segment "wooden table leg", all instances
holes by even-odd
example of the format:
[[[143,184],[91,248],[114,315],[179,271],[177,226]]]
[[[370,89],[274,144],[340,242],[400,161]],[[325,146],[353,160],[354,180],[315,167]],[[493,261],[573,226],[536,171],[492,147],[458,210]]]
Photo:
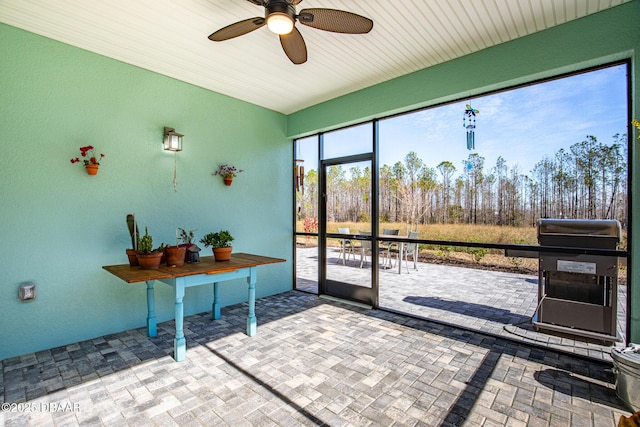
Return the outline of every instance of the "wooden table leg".
[[[154,295],[154,281],[147,281],[147,306],[148,310],[147,321],[147,333],[149,337],[154,337],[157,335],[156,322],[156,318],[154,306],[155,306]]]
[[[175,289],[176,296],[175,305],[175,324],[174,353],[174,359],[177,361],[183,361],[186,357],[186,340],[183,329],[184,317],[183,300],[185,292],[184,283],[184,278],[176,278]]]

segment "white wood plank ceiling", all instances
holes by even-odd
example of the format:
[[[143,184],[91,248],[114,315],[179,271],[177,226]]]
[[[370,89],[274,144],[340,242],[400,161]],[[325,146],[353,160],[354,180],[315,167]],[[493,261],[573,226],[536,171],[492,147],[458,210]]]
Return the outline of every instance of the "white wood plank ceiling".
[[[207,37],[215,30],[240,20],[264,15],[264,8],[243,0],[1,0],[0,5],[0,22],[184,81],[204,88],[287,114],[338,96],[342,95],[498,44],[539,31],[624,3],[629,0],[304,0],[296,9],[319,7],[350,11],[372,19],[375,25],[370,33],[363,35],[336,34],[296,24],[307,44],[308,61],[300,65],[292,65],[282,50],[277,36],[264,27],[243,36],[222,42],[211,42]]]

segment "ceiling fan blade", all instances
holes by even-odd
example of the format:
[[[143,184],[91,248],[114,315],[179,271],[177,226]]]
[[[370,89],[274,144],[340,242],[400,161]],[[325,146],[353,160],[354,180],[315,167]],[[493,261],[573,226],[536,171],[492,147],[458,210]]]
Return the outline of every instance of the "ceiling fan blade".
[[[280,42],[285,53],[294,64],[301,64],[307,61],[307,54],[306,45],[302,36],[296,27],[288,34],[280,35]]]
[[[210,35],[208,38],[213,41],[223,41],[243,35],[255,30],[265,25],[266,22],[264,18],[260,17],[256,17],[234,23],[219,30]]]
[[[301,10],[298,16],[298,21],[303,24],[315,28],[332,32],[348,34],[362,34],[367,33],[373,28],[373,22],[372,20],[357,14],[340,10],[320,8],[310,8]]]

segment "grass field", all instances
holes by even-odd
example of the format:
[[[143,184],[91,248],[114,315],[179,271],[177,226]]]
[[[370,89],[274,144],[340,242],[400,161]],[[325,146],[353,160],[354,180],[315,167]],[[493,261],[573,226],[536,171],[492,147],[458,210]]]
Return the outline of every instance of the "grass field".
[[[432,225],[422,225],[418,226],[419,238],[427,240],[459,241],[464,242],[476,242],[510,244],[537,244],[537,229],[534,227],[516,227],[481,225],[455,224],[434,224]],[[360,231],[370,231],[370,224],[350,222],[328,223],[328,232],[333,233],[337,233],[339,228],[348,228],[353,233]],[[380,225],[379,229],[387,228],[400,230],[400,235],[407,235],[409,231],[406,224],[398,223],[385,223]],[[297,223],[298,231],[304,231],[302,220]]]

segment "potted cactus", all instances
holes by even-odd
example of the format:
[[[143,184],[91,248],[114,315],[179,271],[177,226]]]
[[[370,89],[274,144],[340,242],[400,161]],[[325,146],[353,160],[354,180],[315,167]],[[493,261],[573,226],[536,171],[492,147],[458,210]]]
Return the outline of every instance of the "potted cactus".
[[[234,239],[228,230],[222,230],[218,232],[206,234],[200,241],[205,247],[212,246],[214,256],[216,261],[228,261],[231,257],[232,248],[231,243]]]
[[[164,245],[161,245],[159,248],[153,249],[153,241],[152,236],[148,234],[148,230],[145,226],[145,235],[139,238],[137,247],[138,249],[137,257],[139,265],[143,269],[158,269],[161,262],[164,250]]]
[[[126,220],[129,232],[131,239],[131,249],[126,249],[126,254],[127,254],[130,266],[138,266],[137,253],[137,243],[139,239],[139,231],[136,220],[134,214],[126,214]]]

